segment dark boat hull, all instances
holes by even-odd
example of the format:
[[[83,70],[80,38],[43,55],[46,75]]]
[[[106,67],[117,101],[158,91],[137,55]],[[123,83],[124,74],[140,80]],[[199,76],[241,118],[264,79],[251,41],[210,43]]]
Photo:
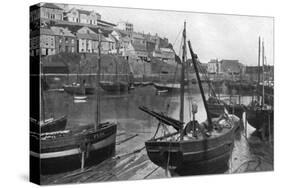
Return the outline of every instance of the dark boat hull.
[[[218,171],[224,167],[227,167],[228,165],[229,158],[233,149],[234,143],[234,139],[235,133],[238,128],[240,122],[237,121],[233,127],[226,133],[220,136],[205,139],[201,140],[200,139],[176,141],[164,141],[150,140],[145,143],[148,156],[151,161],[155,164],[167,170],[167,166],[174,171],[181,175],[187,175],[204,174]]]
[[[78,86],[70,86],[68,85],[63,87],[64,91],[68,93],[68,94],[75,95],[90,95],[94,94],[95,90],[95,88],[90,86],[85,86],[84,90],[82,87]]]
[[[115,124],[109,124],[97,131],[83,131],[81,130],[66,136],[60,137],[56,139],[46,140],[40,140],[40,153],[33,151],[29,152],[32,159],[37,160],[39,159],[41,167],[41,174],[55,174],[75,170],[81,168],[82,162],[84,158],[84,167],[86,167],[97,164],[110,157],[114,155],[115,151],[115,145],[117,125]],[[35,139],[34,136],[30,138]]]
[[[128,85],[127,83],[119,82],[100,82],[100,85],[102,89],[108,92],[123,92],[128,90]]]
[[[269,126],[267,125],[271,126],[271,130],[273,126],[273,117],[274,119],[273,111],[271,110],[253,109],[247,109],[246,113],[246,117],[249,124],[257,130],[259,130],[258,131],[267,127]]]
[[[40,126],[38,123],[38,122],[31,121],[31,124],[30,131],[36,133],[43,133],[52,132],[61,131],[65,129],[67,122],[67,116],[63,116],[61,117],[56,119],[50,122]],[[40,129],[42,130],[39,130]]]
[[[153,87],[154,86],[156,90],[160,91],[175,92],[180,92],[180,84],[167,84],[153,83]],[[188,90],[188,84],[186,84],[184,90]]]

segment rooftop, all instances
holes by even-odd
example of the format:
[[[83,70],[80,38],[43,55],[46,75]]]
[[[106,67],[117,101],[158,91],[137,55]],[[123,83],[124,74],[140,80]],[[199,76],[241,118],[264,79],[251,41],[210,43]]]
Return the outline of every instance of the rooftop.
[[[49,8],[54,9],[63,10],[63,9],[59,7],[52,3],[43,3],[45,4],[40,4],[40,7]]]

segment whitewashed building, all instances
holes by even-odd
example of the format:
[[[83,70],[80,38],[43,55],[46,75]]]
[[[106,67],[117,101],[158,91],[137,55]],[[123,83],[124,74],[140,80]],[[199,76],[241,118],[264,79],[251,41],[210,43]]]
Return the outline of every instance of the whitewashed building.
[[[72,8],[67,12],[66,12],[64,16],[64,20],[71,22],[81,23],[85,24],[96,25],[98,24],[98,20],[102,19],[101,18],[101,15],[98,13],[94,11],[81,10],[81,9]]]

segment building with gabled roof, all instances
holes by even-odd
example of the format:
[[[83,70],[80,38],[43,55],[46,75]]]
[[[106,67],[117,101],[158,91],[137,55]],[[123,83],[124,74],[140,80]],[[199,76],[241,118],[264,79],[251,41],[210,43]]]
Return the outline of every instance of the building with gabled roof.
[[[95,25],[99,24],[96,22],[101,19],[101,15],[97,13],[94,11],[90,11],[74,8],[73,8],[68,11],[64,13],[64,20],[70,22],[82,23],[84,24]]]
[[[56,5],[52,3],[40,3],[35,5],[30,8],[30,22],[33,22],[41,18],[51,20],[63,20],[63,9]]]
[[[77,51],[77,42],[76,37],[68,28],[53,26],[52,26],[49,28],[53,31],[55,38],[56,53],[66,52],[71,53],[76,53]]]
[[[127,49],[125,49],[125,53],[124,56],[128,56],[133,59],[144,61],[149,61],[148,53],[145,45],[138,44],[134,43],[130,43]]]

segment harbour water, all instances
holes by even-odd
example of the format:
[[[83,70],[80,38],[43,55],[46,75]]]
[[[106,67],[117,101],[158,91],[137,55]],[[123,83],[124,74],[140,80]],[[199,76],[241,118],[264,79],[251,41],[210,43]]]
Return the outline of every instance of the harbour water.
[[[165,178],[179,175],[172,174],[156,166],[149,160],[144,147],[144,142],[153,136],[157,127],[157,120],[138,109],[139,106],[145,106],[156,111],[166,114],[176,119],[179,119],[179,94],[175,93],[169,94],[156,95],[156,91],[153,86],[148,86],[144,87],[137,87],[129,93],[123,93],[109,94],[105,92],[101,92],[101,121],[114,121],[118,122],[118,128],[116,142],[116,155],[96,166],[84,169],[82,173],[80,169],[74,171],[61,174],[46,176],[41,176],[43,184],[51,184],[72,183],[89,182],[108,181]],[[256,134],[253,128],[249,124],[236,137],[234,149],[229,162],[229,168],[223,173],[234,173],[264,171],[273,170],[273,142],[262,141]],[[45,91],[45,112],[47,117],[54,117],[66,114],[68,117],[67,130],[77,126],[82,126],[86,124],[95,122],[95,118],[96,100],[95,95],[89,96],[86,101],[74,101],[72,96],[63,92]],[[191,117],[190,111],[191,101],[197,103],[198,107],[198,112],[195,118],[200,122],[206,120],[206,114],[198,88],[194,88],[185,94],[185,116],[184,121],[188,122]],[[247,104],[251,101],[251,96],[242,96],[241,103]]]

